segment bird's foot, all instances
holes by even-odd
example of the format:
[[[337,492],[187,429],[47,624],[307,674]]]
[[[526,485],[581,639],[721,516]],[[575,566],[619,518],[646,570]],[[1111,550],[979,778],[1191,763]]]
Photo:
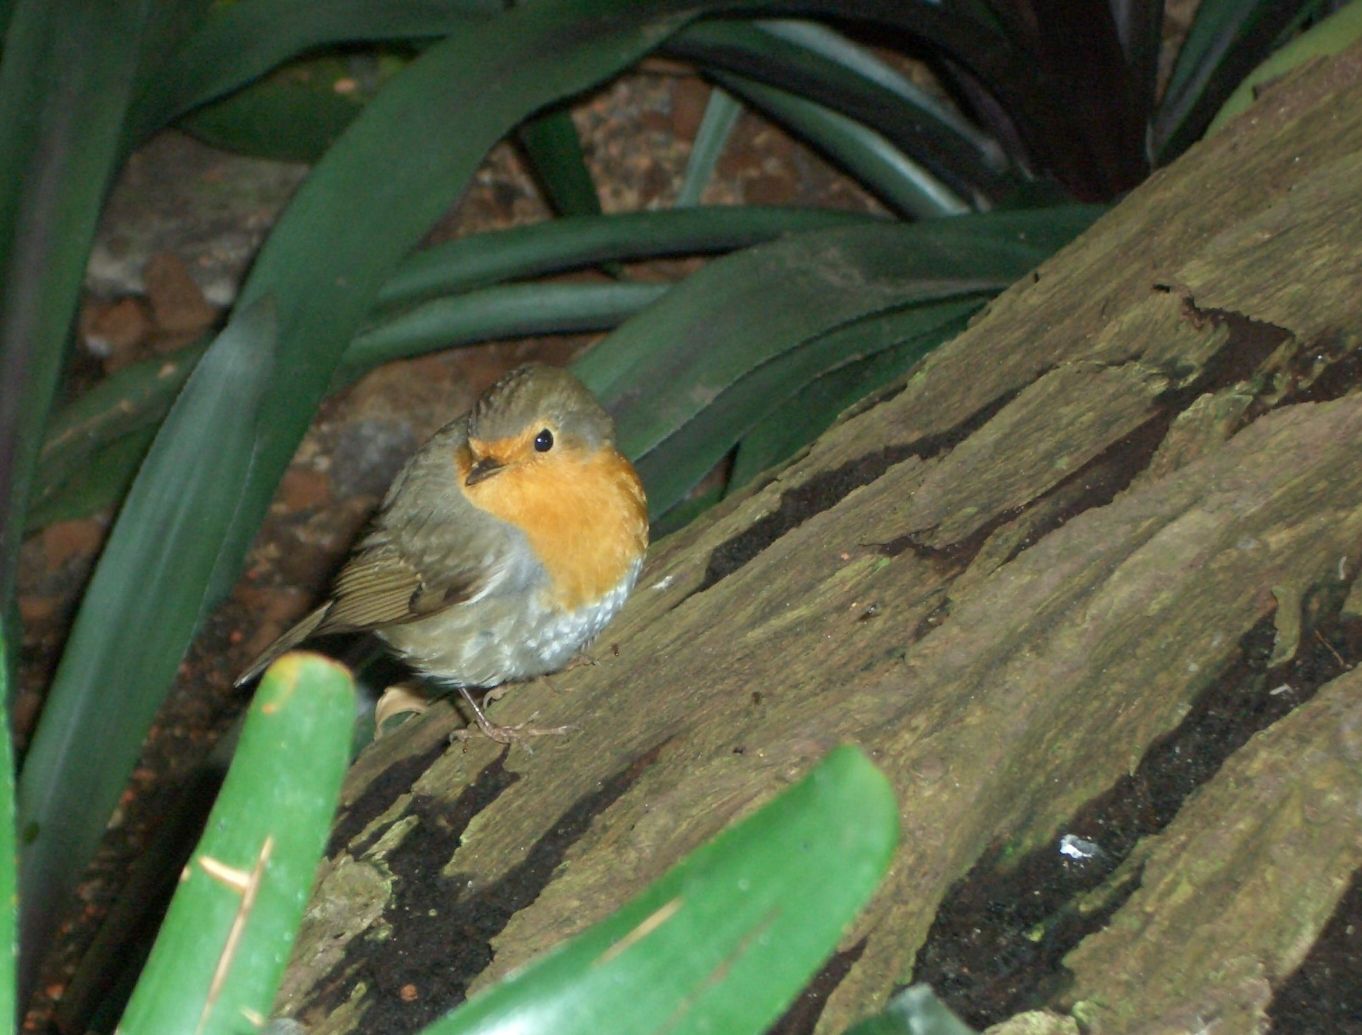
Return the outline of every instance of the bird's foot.
[[[534,727],[530,725],[537,713],[532,714],[529,719],[524,722],[512,725],[503,725],[490,722],[484,711],[466,690],[460,687],[460,693],[471,708],[477,726],[483,734],[495,742],[508,745],[540,736],[564,735],[572,731],[577,727],[569,725],[554,727]],[[452,732],[449,740],[465,740],[472,734],[472,726]]]

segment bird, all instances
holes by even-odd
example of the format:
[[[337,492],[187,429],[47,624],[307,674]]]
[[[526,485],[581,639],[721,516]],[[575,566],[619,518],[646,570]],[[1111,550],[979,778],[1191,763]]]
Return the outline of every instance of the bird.
[[[479,727],[493,739],[507,744],[516,728],[492,725],[469,692],[549,674],[567,666],[619,611],[637,580],[648,545],[648,511],[644,488],[632,464],[616,447],[614,421],[581,381],[564,369],[533,362],[511,371],[482,393],[470,410],[436,432],[399,471],[372,520],[334,580],[324,602],[265,648],[235,682],[246,684],[282,654],[316,635],[372,631],[429,685],[441,692],[458,691],[471,707]]]

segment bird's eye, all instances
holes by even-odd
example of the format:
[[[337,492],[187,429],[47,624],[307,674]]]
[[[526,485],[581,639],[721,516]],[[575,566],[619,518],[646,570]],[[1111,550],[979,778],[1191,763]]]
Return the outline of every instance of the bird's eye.
[[[552,432],[546,428],[539,432],[534,441],[534,447],[537,452],[546,452],[550,450],[554,443],[554,438]]]

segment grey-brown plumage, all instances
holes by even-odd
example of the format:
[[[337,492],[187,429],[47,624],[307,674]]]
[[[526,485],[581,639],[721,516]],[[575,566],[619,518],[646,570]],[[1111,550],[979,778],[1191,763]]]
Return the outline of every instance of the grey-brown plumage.
[[[438,431],[398,473],[368,531],[335,580],[329,598],[267,648],[238,678],[238,685],[254,677],[283,653],[315,635],[373,630],[422,674],[449,687],[487,686],[553,671],[564,663],[618,611],[636,578],[647,541],[646,501],[633,468],[614,448],[614,423],[580,382],[566,371],[532,364],[513,371],[486,392],[469,412]]]

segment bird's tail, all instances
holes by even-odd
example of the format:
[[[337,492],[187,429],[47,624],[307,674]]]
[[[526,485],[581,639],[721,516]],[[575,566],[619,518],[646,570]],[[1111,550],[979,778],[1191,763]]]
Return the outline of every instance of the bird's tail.
[[[330,607],[329,600],[301,620],[269,645],[243,672],[235,681],[234,685],[239,687],[253,679],[282,655],[300,644],[314,633],[323,622]]]

